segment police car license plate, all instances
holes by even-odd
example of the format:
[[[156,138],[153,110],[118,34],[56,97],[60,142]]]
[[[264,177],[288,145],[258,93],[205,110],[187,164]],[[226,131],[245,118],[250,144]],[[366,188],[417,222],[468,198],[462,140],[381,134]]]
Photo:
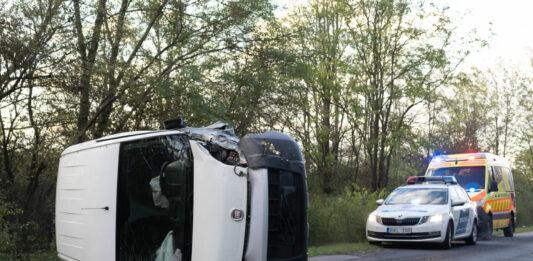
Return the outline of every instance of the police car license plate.
[[[405,234],[412,233],[412,228],[406,227],[390,227],[392,228],[387,228],[387,233],[396,234]]]

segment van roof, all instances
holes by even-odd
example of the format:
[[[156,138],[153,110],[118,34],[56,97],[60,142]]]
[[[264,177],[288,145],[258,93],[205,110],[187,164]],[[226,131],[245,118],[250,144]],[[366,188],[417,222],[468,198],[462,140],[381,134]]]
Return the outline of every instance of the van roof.
[[[431,161],[441,161],[466,160],[485,159],[487,163],[499,164],[504,165],[510,165],[509,161],[505,158],[491,153],[487,153],[484,152],[480,153],[473,153],[451,154],[446,154],[434,156]]]
[[[119,133],[106,136],[96,139],[73,145],[67,148],[62,152],[62,156],[67,154],[89,149],[108,145],[118,143],[147,138],[152,137],[168,135],[175,134],[183,134],[183,132],[175,130],[155,130],[151,131],[136,131]]]

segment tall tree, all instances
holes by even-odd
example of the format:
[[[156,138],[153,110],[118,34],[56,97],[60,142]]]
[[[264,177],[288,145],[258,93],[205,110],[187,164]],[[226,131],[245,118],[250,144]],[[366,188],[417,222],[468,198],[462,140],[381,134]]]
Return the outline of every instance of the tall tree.
[[[79,65],[75,71],[79,71],[74,82],[79,94],[79,103],[77,115],[77,141],[86,140],[88,131],[92,130],[92,137],[98,137],[117,128],[111,128],[114,113],[121,115],[123,110],[131,112],[124,114],[132,116],[143,111],[138,105],[147,103],[158,87],[180,79],[180,71],[193,64],[197,64],[211,54],[220,53],[225,50],[234,50],[239,48],[253,29],[258,18],[269,16],[271,9],[267,1],[236,1],[232,2],[164,0],[151,2],[123,0],[118,3],[101,0],[88,7],[81,6],[78,0],[73,0],[74,12],[75,16],[72,25],[75,30]],[[135,102],[132,98],[140,98],[140,103],[129,106],[128,102]],[[119,117],[118,122],[125,122],[125,118]],[[180,86],[173,87],[165,85],[169,88],[179,88]],[[171,100],[166,97],[167,102]]]
[[[350,38],[350,47],[353,51],[353,63],[351,67],[351,83],[355,96],[349,97],[355,101],[361,101],[363,109],[361,112],[364,117],[353,117],[363,119],[356,127],[363,140],[363,145],[373,182],[373,189],[387,187],[391,160],[395,152],[400,146],[405,135],[407,118],[411,116],[412,111],[425,101],[435,89],[446,83],[460,60],[455,60],[449,48],[452,42],[453,28],[445,10],[423,5],[418,6],[410,1],[371,0],[373,1],[347,1],[347,11],[350,15],[345,22]],[[437,21],[429,24],[423,21]]]
[[[340,106],[341,98],[347,90],[344,74],[345,70],[345,46],[344,39],[345,35],[343,26],[344,20],[342,9],[344,5],[339,1],[329,1],[317,0],[310,1],[308,5],[300,7],[295,13],[290,15],[288,22],[289,31],[292,39],[286,47],[292,50],[296,59],[295,67],[302,72],[294,74],[293,79],[297,79],[296,84],[291,86],[291,90],[287,90],[287,98],[296,103],[297,110],[288,112],[283,122],[296,136],[303,144],[308,165],[313,172],[320,176],[321,191],[328,194],[334,190],[332,181],[340,156],[342,141],[346,131],[346,124],[345,115]]]

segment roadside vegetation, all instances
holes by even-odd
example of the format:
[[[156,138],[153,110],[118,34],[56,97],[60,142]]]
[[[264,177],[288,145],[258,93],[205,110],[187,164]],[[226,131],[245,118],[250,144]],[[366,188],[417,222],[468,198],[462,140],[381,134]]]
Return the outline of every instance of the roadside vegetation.
[[[533,92],[530,82],[533,76],[529,69],[516,69],[502,63],[489,70],[460,67],[470,53],[486,46],[488,37],[471,32],[466,36],[458,35],[458,27],[469,26],[451,19],[448,8],[438,1],[425,3],[407,0],[310,0],[278,14],[270,0],[204,1],[170,0],[97,0],[91,1],[65,0],[19,1],[0,1],[0,260],[30,259],[55,250],[54,211],[57,170],[60,153],[70,145],[118,132],[160,129],[164,120],[181,117],[191,126],[204,126],[218,120],[230,123],[238,135],[269,130],[281,131],[293,136],[303,149],[309,185],[309,240],[312,250],[322,245],[349,242],[342,248],[355,249],[364,245],[364,225],[369,212],[376,207],[375,200],[384,197],[409,176],[422,175],[433,154],[487,151],[513,160],[518,207],[518,225],[533,225]]]

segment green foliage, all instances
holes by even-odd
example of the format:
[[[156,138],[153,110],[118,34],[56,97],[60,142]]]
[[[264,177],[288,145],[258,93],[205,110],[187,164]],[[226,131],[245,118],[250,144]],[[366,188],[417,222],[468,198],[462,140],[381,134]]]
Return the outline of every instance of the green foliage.
[[[384,190],[372,192],[353,183],[352,188],[346,187],[344,194],[336,196],[330,196],[322,194],[311,194],[309,201],[309,245],[314,246],[335,242],[360,242],[365,240],[365,233],[366,221],[370,213],[377,208],[376,200],[387,196],[387,191]]]
[[[18,224],[9,221],[16,220],[17,216],[22,215],[22,209],[18,208],[12,203],[7,201],[5,196],[0,195],[0,253],[12,253],[16,251],[17,247],[16,243],[18,238],[17,234],[11,233],[18,228]]]
[[[520,226],[524,225],[529,226],[533,225],[533,177],[533,153],[529,150],[525,150],[520,153],[516,159],[516,163],[513,170],[513,175],[515,187],[516,194],[517,214],[517,225]]]

